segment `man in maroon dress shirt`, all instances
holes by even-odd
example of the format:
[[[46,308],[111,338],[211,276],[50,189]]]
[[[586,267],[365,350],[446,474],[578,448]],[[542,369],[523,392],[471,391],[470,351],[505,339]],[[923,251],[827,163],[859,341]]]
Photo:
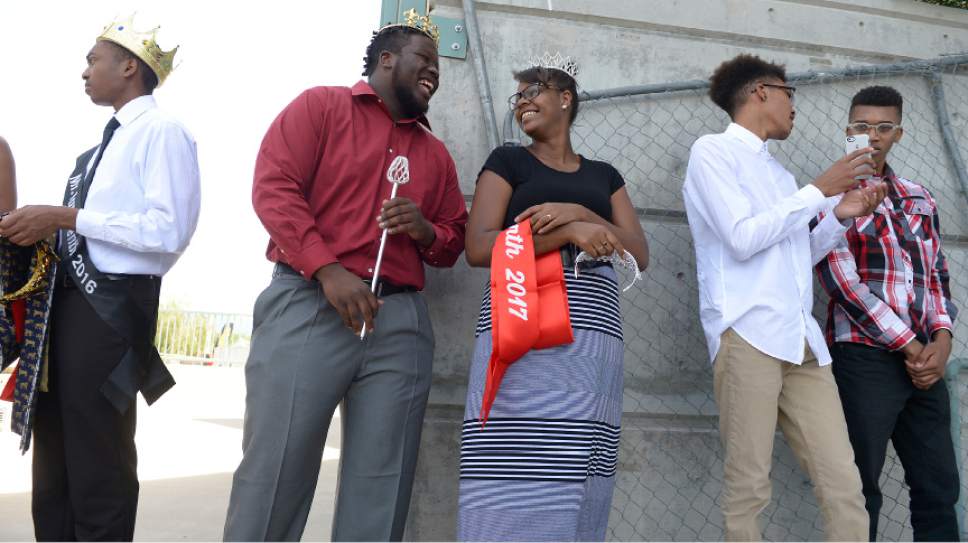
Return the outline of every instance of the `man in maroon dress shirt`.
[[[343,428],[339,479],[332,530],[332,540],[401,540],[408,510],[421,428],[430,386],[434,341],[426,304],[420,292],[424,286],[423,262],[438,267],[451,267],[462,251],[467,213],[453,161],[445,147],[431,132],[424,116],[439,79],[436,28],[423,16],[416,25],[394,25],[377,32],[367,50],[364,81],[347,87],[317,87],[300,94],[271,124],[258,154],[253,187],[253,206],[270,235],[267,258],[277,263],[271,283],[256,300],[251,351],[246,367],[247,392],[243,442],[244,457],[235,474],[224,534],[225,540],[296,540],[301,538],[316,486],[324,443],[335,408],[340,404]],[[399,187],[397,198],[389,199],[388,167],[397,156],[407,156],[411,181]],[[369,287],[384,227],[389,233],[375,296]],[[360,331],[365,323],[367,336],[361,342]]]

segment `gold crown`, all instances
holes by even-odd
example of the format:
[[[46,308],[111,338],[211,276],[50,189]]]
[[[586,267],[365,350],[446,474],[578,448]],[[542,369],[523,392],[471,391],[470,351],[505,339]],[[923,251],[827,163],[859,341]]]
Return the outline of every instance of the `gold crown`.
[[[388,28],[402,26],[413,28],[418,30],[432,39],[439,45],[440,34],[438,26],[431,20],[430,13],[433,9],[431,2],[427,0],[426,5],[426,15],[420,15],[416,10],[412,8],[403,13],[404,18],[404,22],[384,26],[381,30]]]
[[[97,41],[105,40],[110,41],[126,49],[138,57],[154,72],[158,79],[158,86],[161,86],[173,69],[173,59],[179,47],[166,52],[162,50],[156,41],[156,34],[160,27],[156,27],[150,31],[142,32],[136,31],[133,27],[134,13],[125,20],[113,22],[106,26]]]

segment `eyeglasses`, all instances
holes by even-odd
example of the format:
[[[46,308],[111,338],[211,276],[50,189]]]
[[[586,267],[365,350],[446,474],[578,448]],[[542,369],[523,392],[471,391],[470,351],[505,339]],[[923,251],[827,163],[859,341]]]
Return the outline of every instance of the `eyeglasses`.
[[[511,95],[508,99],[509,107],[513,110],[517,108],[520,101],[524,99],[532,101],[545,89],[559,90],[557,88],[543,83],[533,83],[521,91]]]
[[[889,122],[878,123],[873,125],[865,122],[855,122],[847,125],[847,130],[852,134],[861,134],[868,133],[873,127],[879,135],[888,135],[901,126],[895,123]]]
[[[792,100],[796,91],[796,87],[786,85],[765,83],[760,84],[766,87],[778,88],[784,90],[788,97]]]
[[[786,85],[765,83],[760,84],[766,87],[778,88],[784,90],[791,102],[795,101],[794,100],[794,95],[796,91],[796,87]]]

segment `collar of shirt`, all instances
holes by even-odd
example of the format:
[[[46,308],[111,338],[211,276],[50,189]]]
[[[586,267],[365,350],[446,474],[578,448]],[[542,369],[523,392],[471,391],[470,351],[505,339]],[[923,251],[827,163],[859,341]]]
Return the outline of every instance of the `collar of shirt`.
[[[351,92],[354,98],[365,97],[369,97],[369,99],[375,99],[380,105],[382,110],[390,117],[391,115],[382,98],[372,87],[368,82],[361,80],[351,87]],[[406,124],[417,122],[423,125],[429,130],[431,129],[429,122],[423,114],[416,118],[401,119],[395,122]]]
[[[157,108],[157,103],[152,95],[143,95],[128,102],[117,111],[114,116],[118,121],[121,128],[127,126],[147,111],[151,109]]]
[[[884,182],[888,184],[888,192],[887,199],[893,202],[911,198],[927,198],[928,196],[922,187],[916,185],[896,175],[889,164],[885,164],[883,175],[879,176],[874,176],[861,182],[861,186],[867,186],[874,182]]]
[[[724,132],[738,139],[750,148],[753,152],[760,153],[770,156],[768,144],[748,129],[736,123],[731,122]]]

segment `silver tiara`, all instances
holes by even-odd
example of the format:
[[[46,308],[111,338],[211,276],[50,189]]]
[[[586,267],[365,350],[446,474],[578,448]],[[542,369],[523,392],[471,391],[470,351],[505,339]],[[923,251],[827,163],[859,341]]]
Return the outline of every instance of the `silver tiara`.
[[[528,59],[529,63],[532,67],[538,67],[563,71],[575,79],[578,74],[578,63],[570,57],[562,57],[561,52],[556,52],[553,56],[550,52],[546,52],[540,56],[532,56]]]

